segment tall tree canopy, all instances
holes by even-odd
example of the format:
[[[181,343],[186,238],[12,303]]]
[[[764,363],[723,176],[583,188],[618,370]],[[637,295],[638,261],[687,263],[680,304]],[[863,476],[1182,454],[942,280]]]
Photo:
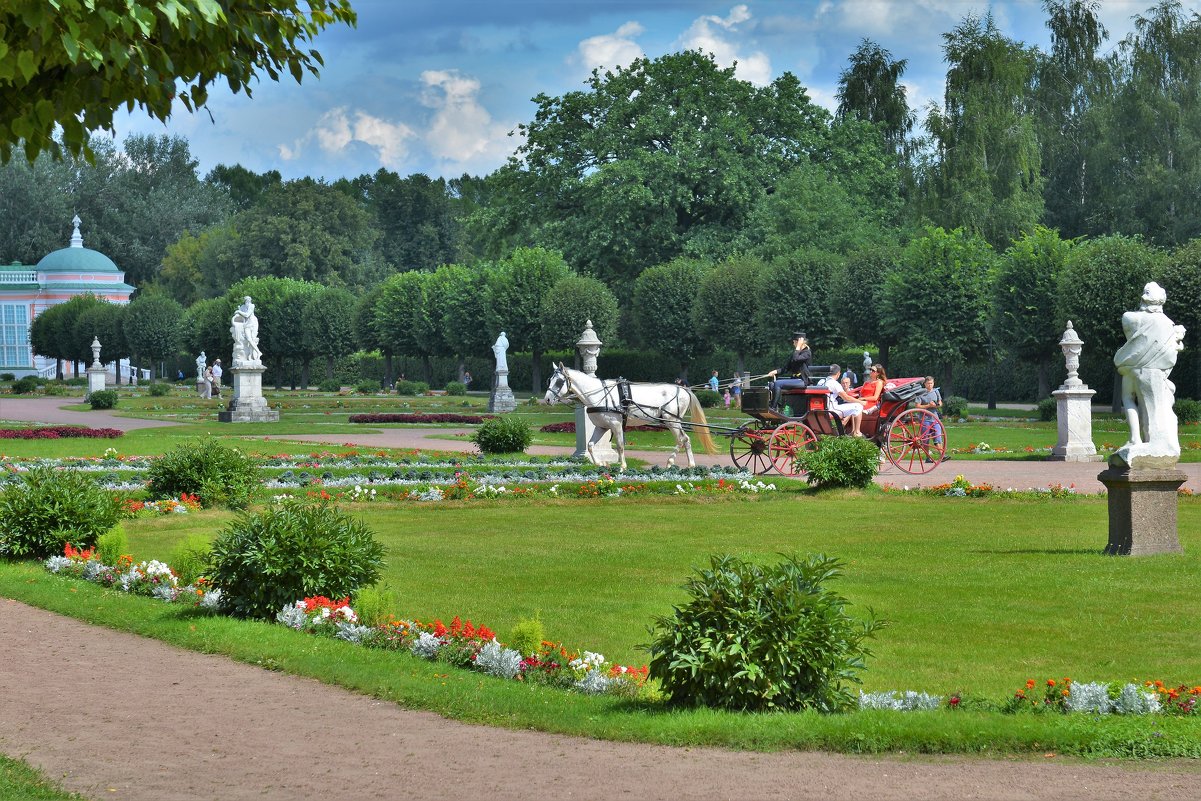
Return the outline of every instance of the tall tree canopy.
[[[112,131],[115,110],[141,108],[163,122],[171,117],[177,100],[190,111],[205,106],[210,86],[216,82],[251,95],[251,84],[265,74],[275,81],[286,71],[299,82],[306,71],[317,76],[322,56],[306,46],[323,28],[336,23],[355,24],[356,16],[347,0],[36,0],[7,0],[0,9],[0,161],[9,161],[13,147],[23,142],[26,157],[31,160],[40,152],[88,154],[90,131]],[[61,145],[54,135],[61,125]]]
[[[841,119],[854,117],[880,126],[886,141],[894,152],[902,153],[906,138],[914,127],[915,116],[908,106],[905,87],[901,82],[907,63],[906,59],[895,60],[890,52],[871,40],[865,38],[849,58],[849,65],[840,75],[837,96],[839,103],[836,114]]]

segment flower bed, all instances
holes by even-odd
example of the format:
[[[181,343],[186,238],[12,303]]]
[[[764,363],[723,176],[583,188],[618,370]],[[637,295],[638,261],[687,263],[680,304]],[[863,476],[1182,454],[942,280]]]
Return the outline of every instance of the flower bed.
[[[12,429],[0,429],[0,439],[49,439],[72,438],[117,438],[123,436],[124,432],[118,429],[106,428],[99,429],[73,426],[47,426],[43,427]]]
[[[350,415],[348,419],[350,423],[442,423],[479,424],[488,419],[493,419],[494,415],[467,415],[452,413],[374,413],[370,414],[358,414]]]

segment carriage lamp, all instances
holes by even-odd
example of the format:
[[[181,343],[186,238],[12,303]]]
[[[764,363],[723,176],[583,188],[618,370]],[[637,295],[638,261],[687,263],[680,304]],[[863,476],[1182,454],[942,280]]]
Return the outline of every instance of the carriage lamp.
[[[593,322],[589,318],[586,322],[586,327],[576,345],[582,358],[582,371],[591,376],[595,376],[597,367],[597,359],[602,343],[593,329]]]

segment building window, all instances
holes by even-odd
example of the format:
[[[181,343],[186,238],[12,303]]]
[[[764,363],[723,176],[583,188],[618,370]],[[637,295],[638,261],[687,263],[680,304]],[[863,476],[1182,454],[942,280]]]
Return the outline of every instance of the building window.
[[[0,304],[0,364],[9,367],[31,367],[31,361],[29,345],[29,323],[26,305],[10,304]]]

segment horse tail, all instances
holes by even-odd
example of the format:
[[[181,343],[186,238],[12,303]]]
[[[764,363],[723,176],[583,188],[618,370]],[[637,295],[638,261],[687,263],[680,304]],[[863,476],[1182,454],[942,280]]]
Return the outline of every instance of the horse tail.
[[[716,455],[718,450],[713,440],[709,430],[706,416],[697,396],[689,388],[690,404],[692,412],[692,421],[700,426],[698,434],[700,442],[706,454],[711,455]]]

